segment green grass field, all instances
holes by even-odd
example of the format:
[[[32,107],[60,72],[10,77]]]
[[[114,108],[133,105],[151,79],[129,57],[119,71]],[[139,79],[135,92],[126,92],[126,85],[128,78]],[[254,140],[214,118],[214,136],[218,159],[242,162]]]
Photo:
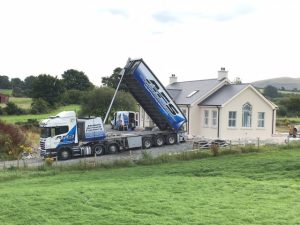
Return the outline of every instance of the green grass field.
[[[106,169],[100,169],[88,171],[79,171],[71,170],[62,172],[57,170],[35,171],[12,171],[0,172],[0,224],[128,224],[146,224],[150,225],[165,224],[175,225],[190,224],[223,224],[299,224],[300,218],[300,149],[236,155],[227,155],[191,161],[187,161],[149,166],[136,166],[124,168]]]
[[[12,102],[19,106],[20,107],[24,109],[30,109],[32,101],[32,98],[28,98],[14,97],[10,97],[10,102]]]
[[[25,122],[29,119],[35,119],[39,120],[47,118],[50,116],[53,116],[62,111],[74,111],[78,112],[80,109],[80,105],[75,105],[75,104],[73,105],[63,106],[49,113],[45,114],[41,114],[35,115],[31,114],[25,115],[17,115],[5,116],[1,116],[0,119],[9,123],[24,122]]]
[[[12,94],[12,89],[0,89],[0,93],[2,93],[6,95],[11,96]]]

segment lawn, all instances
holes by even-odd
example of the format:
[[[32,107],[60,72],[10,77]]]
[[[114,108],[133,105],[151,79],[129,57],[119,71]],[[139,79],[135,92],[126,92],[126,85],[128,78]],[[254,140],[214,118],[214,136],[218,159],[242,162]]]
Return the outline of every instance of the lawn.
[[[126,168],[102,169],[87,171],[79,171],[71,170],[62,172],[57,170],[35,171],[12,171],[0,172],[0,224],[143,224],[168,224],[172,225],[191,224],[267,224],[299,224],[300,218],[300,202],[298,198],[300,194],[300,149],[235,155],[226,155],[198,160],[147,166],[135,166]]]
[[[80,105],[78,105],[72,104],[74,105],[63,106],[49,113],[45,114],[40,114],[36,115],[32,114],[24,115],[17,115],[5,116],[1,116],[0,119],[9,123],[24,122],[25,122],[29,119],[35,119],[39,120],[47,118],[50,116],[54,116],[55,115],[62,111],[74,111],[78,112],[80,109]]]

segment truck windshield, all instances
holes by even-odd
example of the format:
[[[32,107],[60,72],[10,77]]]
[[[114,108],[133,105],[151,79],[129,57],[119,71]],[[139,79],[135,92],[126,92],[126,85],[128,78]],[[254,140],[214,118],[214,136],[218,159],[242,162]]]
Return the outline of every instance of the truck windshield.
[[[58,127],[45,127],[41,129],[41,136],[42,138],[46,138],[56,136],[58,135],[67,133],[69,130],[68,126],[60,126]]]

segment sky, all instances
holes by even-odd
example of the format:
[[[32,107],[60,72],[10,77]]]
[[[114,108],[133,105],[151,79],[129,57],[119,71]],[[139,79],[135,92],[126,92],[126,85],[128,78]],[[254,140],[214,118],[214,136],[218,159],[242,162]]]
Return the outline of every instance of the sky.
[[[101,85],[101,77],[110,76],[116,67],[124,67],[128,58],[143,58],[147,64],[164,85],[168,84],[170,75],[175,73],[179,81],[213,79],[217,77],[217,71],[224,66],[228,72],[229,79],[233,81],[237,76],[245,83],[266,79],[285,76],[294,77],[300,77],[299,65],[300,43],[299,14],[300,0],[156,0],[19,0],[0,0],[0,75],[5,75],[11,78],[19,77],[23,79],[30,75],[49,74],[53,76],[59,76],[69,69],[75,69],[84,72],[95,85]]]

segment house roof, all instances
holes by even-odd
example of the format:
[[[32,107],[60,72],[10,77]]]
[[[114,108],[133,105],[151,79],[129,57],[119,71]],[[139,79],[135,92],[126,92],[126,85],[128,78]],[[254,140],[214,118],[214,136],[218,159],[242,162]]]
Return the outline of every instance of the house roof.
[[[233,97],[239,93],[241,91],[249,85],[247,84],[229,84],[231,85],[226,85],[224,86],[216,92],[199,104],[199,105],[208,106],[220,106],[228,101]]]
[[[180,104],[189,105],[200,99],[217,86],[221,83],[225,81],[224,80],[212,79],[208,79],[206,80],[187,81],[183,82],[176,82],[169,85],[166,88],[168,92],[176,103],[180,105]]]

